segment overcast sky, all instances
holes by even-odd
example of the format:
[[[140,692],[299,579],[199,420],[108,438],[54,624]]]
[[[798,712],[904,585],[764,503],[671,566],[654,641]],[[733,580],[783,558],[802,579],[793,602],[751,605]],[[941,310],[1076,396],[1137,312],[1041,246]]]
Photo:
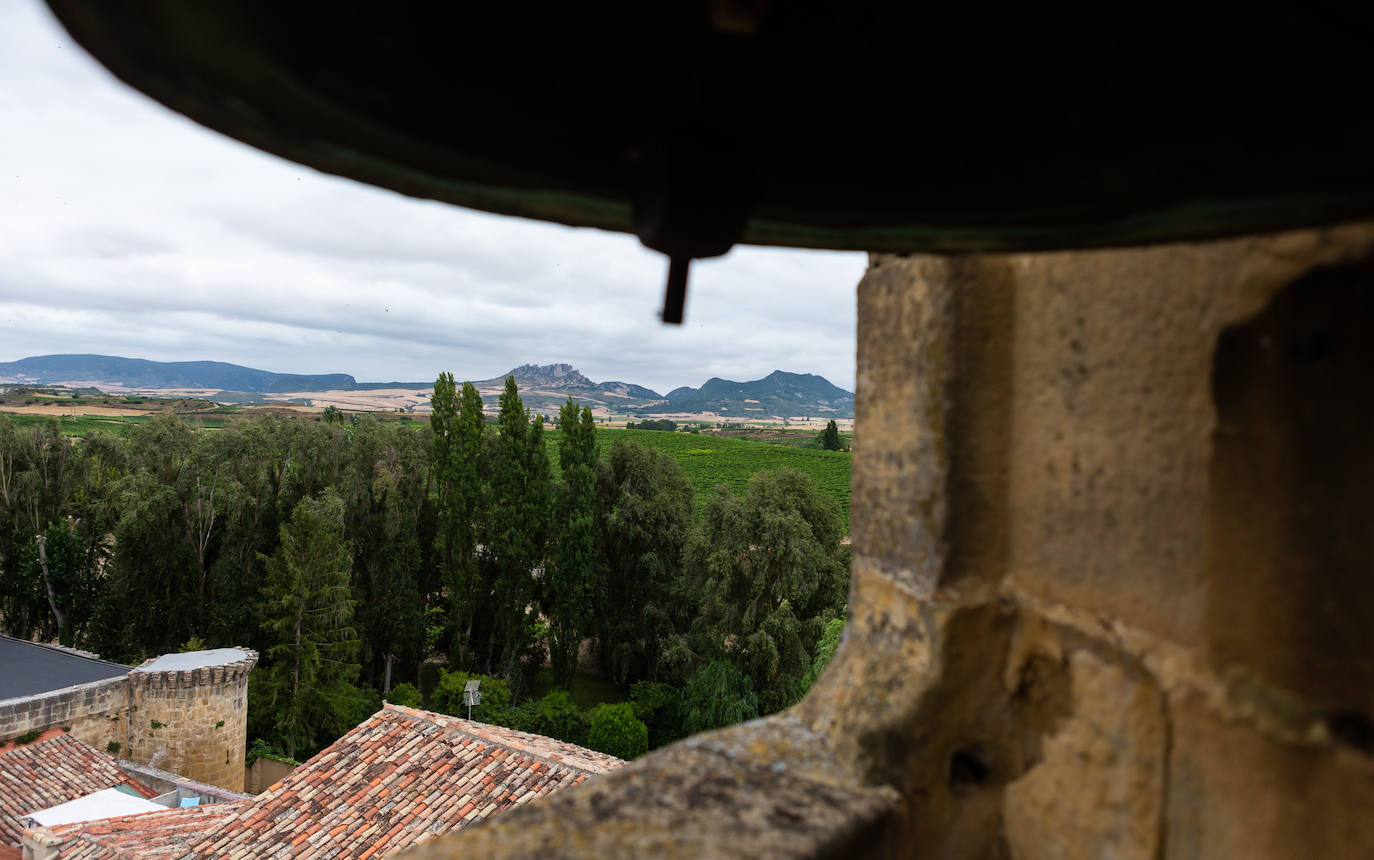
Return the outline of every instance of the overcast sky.
[[[520,363],[570,362],[595,381],[618,379],[665,390],[715,377],[756,379],[776,369],[820,374],[850,391],[854,381],[854,288],[866,263],[863,254],[745,248],[693,266],[685,326],[668,328],[657,322],[667,262],[628,236],[489,215],[411,198],[312,171],[209,132],[123,85],[77,47],[38,0],[0,0],[0,357],[0,362],[47,353],[101,353],[162,360],[221,360],[282,372],[346,372],[363,381],[423,381],[449,369],[460,379],[490,378]]]

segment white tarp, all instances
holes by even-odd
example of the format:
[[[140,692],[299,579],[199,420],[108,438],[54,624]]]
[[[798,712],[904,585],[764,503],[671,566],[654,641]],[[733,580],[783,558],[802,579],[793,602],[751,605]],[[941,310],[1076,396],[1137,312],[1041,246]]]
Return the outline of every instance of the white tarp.
[[[156,672],[190,670],[206,667],[227,665],[244,659],[248,656],[244,650],[237,648],[220,648],[182,653],[164,654],[146,665],[137,667],[134,671],[147,672]]]
[[[129,795],[113,787],[45,809],[29,813],[23,817],[38,825],[48,827],[57,825],[152,812],[167,811],[166,807],[145,798]]]

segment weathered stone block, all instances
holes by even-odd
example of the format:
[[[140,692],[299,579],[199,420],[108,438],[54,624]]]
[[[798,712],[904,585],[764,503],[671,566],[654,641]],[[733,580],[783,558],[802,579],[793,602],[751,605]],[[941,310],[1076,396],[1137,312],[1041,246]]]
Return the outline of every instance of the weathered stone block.
[[[1155,860],[1159,855],[1159,839],[1163,824],[1164,782],[1168,734],[1162,696],[1156,684],[1142,672],[1108,664],[1086,650],[1078,650],[1069,658],[1073,708],[1058,729],[1042,742],[1041,761],[1007,788],[1005,803],[1007,837],[1013,857],[1029,860],[1072,860],[1107,857],[1119,860]]]

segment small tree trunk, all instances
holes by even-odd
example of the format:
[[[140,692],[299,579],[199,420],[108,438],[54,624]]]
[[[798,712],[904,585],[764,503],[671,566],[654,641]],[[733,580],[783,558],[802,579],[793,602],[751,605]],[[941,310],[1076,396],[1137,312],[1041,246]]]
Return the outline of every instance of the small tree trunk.
[[[389,694],[391,687],[391,683],[392,667],[394,658],[393,654],[388,653],[384,655],[384,668],[383,691],[383,695]]]
[[[51,582],[45,551],[46,537],[40,533],[34,538],[38,548],[39,559],[48,601],[57,624],[59,642],[65,646],[69,645],[66,620],[65,614],[58,608]]]
[[[296,617],[294,658],[293,667],[293,685],[292,689],[293,697],[299,693],[300,685],[300,669],[302,644],[302,618],[304,607],[303,603],[298,605]]]

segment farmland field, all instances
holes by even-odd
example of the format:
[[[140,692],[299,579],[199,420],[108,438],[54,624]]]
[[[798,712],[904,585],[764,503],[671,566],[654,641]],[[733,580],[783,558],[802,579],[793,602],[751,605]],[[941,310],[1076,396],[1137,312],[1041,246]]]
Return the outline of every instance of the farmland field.
[[[97,429],[119,436],[127,436],[136,427],[150,420],[151,415],[134,415],[110,416],[86,414],[64,415],[0,413],[14,422],[16,426],[25,427],[54,420],[58,422],[61,432],[69,436],[80,436]],[[195,414],[179,416],[191,426],[209,429],[218,429],[223,427],[227,419],[221,416]]]
[[[604,457],[617,439],[629,439],[667,453],[679,462],[696,489],[698,506],[703,505],[716,485],[726,485],[732,492],[742,493],[750,476],[756,472],[792,468],[808,474],[820,488],[840,504],[846,525],[849,518],[850,486],[850,453],[826,451],[735,438],[673,432],[597,428],[597,439]],[[556,469],[558,462],[558,430],[550,430],[546,435],[550,458]]]

